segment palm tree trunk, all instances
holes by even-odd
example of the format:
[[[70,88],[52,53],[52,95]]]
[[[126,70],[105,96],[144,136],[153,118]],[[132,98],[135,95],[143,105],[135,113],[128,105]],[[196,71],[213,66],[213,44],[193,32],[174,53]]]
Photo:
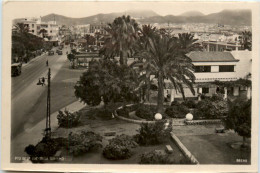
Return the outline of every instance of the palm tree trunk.
[[[120,52],[120,65],[127,65],[127,56],[124,50]]]
[[[150,81],[149,76],[146,80],[146,87],[147,85],[146,92],[146,100],[149,101],[150,99]]]
[[[159,72],[158,75],[158,91],[157,106],[157,112],[159,113],[163,113],[163,109],[164,97],[164,91],[163,80],[163,76],[162,72]]]

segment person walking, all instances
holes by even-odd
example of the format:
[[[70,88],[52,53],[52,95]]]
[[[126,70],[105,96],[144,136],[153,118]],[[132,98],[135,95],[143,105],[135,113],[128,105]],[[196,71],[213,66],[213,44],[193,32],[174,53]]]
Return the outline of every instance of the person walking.
[[[48,66],[48,59],[46,62],[46,66]]]
[[[45,85],[45,79],[46,78],[42,77],[42,86]]]

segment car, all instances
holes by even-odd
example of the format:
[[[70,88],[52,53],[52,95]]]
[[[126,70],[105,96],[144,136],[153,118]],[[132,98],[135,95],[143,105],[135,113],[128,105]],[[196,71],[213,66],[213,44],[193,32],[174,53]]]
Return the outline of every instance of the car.
[[[49,57],[50,55],[54,55],[54,51],[53,50],[51,50],[49,51],[48,52]]]
[[[22,64],[23,63],[13,63],[11,66],[11,76],[19,76],[21,74]]]
[[[62,55],[63,54],[62,50],[58,50],[56,51],[58,55]]]

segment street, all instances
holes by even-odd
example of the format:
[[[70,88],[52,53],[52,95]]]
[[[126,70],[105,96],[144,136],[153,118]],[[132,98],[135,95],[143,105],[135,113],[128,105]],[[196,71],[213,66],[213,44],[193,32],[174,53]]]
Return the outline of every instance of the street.
[[[12,138],[33,126],[38,122],[45,118],[46,114],[46,101],[47,79],[44,86],[37,85],[39,78],[43,77],[47,77],[47,70],[51,67],[51,103],[53,103],[51,107],[51,113],[55,112],[60,108],[76,100],[73,94],[73,88],[71,89],[64,83],[55,83],[55,77],[67,61],[66,53],[67,49],[63,49],[63,55],[57,55],[56,52],[54,56],[43,55],[38,57],[31,62],[26,65],[22,68],[22,75],[12,78],[12,106],[11,110],[12,114],[11,119],[11,134]],[[68,78],[68,74],[67,76],[61,76],[56,82],[64,79]],[[60,85],[57,87],[61,89],[54,90],[55,85]],[[75,78],[76,78],[81,74],[77,71]],[[48,58],[49,66],[46,66],[46,61]],[[62,101],[58,100],[62,98]],[[66,98],[64,97],[69,96]]]

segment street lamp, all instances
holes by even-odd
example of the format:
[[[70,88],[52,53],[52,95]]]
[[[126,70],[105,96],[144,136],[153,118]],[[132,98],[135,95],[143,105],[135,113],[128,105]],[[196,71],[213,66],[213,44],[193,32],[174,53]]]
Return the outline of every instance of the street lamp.
[[[46,78],[47,80],[48,91],[47,94],[47,104],[46,119],[46,127],[44,131],[45,133],[45,137],[49,137],[50,139],[51,135],[50,119],[50,85],[51,71],[49,67],[48,73],[48,77]],[[40,79],[45,79],[44,77],[42,78],[40,78],[37,84],[38,85],[42,85],[44,84],[43,80],[42,83]]]

